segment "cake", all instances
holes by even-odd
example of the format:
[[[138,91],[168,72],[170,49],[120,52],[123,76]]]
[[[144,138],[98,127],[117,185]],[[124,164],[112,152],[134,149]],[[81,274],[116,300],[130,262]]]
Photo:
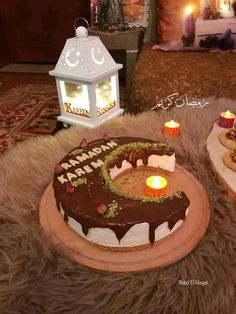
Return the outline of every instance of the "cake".
[[[134,248],[145,245],[149,245],[167,236],[178,228],[184,220],[187,214],[190,202],[184,191],[179,191],[169,196],[157,198],[145,197],[139,197],[121,190],[114,184],[114,178],[127,169],[149,166],[162,169],[167,172],[173,172],[175,168],[175,150],[167,144],[144,139],[125,137],[110,138],[106,137],[88,143],[84,139],[78,148],[74,149],[56,165],[53,182],[54,193],[58,209],[63,216],[66,223],[78,234],[90,242],[103,247],[114,248]]]
[[[232,128],[232,129],[223,132],[219,134],[219,139],[220,143],[224,145],[226,147],[230,149],[236,149],[236,128]]]
[[[236,149],[226,152],[223,158],[223,161],[226,166],[232,170],[236,172]]]

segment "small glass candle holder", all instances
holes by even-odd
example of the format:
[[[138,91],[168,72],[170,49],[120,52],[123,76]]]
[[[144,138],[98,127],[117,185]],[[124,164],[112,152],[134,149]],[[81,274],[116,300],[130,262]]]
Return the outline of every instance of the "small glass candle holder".
[[[218,125],[223,128],[232,128],[234,124],[235,119],[235,115],[228,110],[226,112],[222,112],[220,115],[218,122]]]
[[[169,135],[176,137],[180,134],[180,124],[172,120],[170,121],[165,123],[163,129],[163,133]]]
[[[146,184],[145,191],[146,196],[151,197],[157,198],[164,197],[166,194],[167,185],[167,181],[164,177],[158,176],[151,176],[146,180]]]

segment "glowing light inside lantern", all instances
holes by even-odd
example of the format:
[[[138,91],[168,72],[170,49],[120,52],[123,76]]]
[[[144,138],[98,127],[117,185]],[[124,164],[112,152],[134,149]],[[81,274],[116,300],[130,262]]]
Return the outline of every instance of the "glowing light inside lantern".
[[[78,115],[85,118],[90,118],[91,114],[90,112],[88,91],[88,87],[83,84],[75,84],[67,82],[62,82],[61,80],[60,85],[64,107],[65,112],[71,114]],[[116,78],[117,77],[113,76],[107,79],[96,85],[95,92],[96,96],[97,110],[98,116],[101,116],[117,106],[117,95]]]
[[[98,115],[100,116],[112,109],[116,106],[116,85],[115,78],[114,76],[109,79],[105,80],[101,83],[96,85],[96,90],[95,88],[96,93],[97,103]]]
[[[159,176],[150,176],[146,181],[146,194],[147,196],[156,197],[162,197],[166,195],[167,180],[163,177]]]
[[[65,112],[87,118],[91,117],[90,116],[89,103],[88,90],[87,86],[83,84],[75,84],[61,81],[60,84],[60,88],[61,90],[64,107]]]

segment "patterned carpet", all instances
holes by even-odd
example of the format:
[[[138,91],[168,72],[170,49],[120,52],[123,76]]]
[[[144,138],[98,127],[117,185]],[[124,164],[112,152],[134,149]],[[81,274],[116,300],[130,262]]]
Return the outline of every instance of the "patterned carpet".
[[[41,135],[47,135],[52,133],[55,129],[57,125],[57,117],[59,114],[59,105],[55,86],[51,85],[19,85],[0,96],[0,152],[4,152],[12,146],[27,139]]]
[[[165,52],[152,49],[152,45],[146,43],[140,52],[133,77],[129,98],[129,110],[133,112],[138,112],[151,109],[158,103],[167,101],[167,97],[173,98],[173,94],[177,94],[179,101],[183,100],[187,97],[189,101],[211,97],[219,98],[220,97],[236,99],[236,57],[235,53],[221,53],[217,52],[213,53],[203,52]]]

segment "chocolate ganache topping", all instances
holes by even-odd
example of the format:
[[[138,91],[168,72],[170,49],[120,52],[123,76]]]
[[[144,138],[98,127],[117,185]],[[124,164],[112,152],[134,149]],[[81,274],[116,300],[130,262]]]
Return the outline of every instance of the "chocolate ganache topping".
[[[63,208],[65,222],[70,216],[81,224],[83,232],[86,236],[90,228],[109,228],[114,231],[119,242],[131,227],[137,224],[145,222],[149,223],[149,239],[152,244],[155,240],[155,231],[158,226],[167,221],[170,229],[181,219],[184,220],[186,210],[190,203],[188,198],[184,192],[180,191],[170,196],[161,198],[145,198],[137,197],[119,190],[110,177],[110,169],[114,167],[121,168],[123,160],[127,160],[133,167],[137,167],[137,160],[142,159],[144,165],[148,165],[148,157],[152,155],[157,155],[161,156],[165,155],[170,156],[174,154],[174,149],[164,143],[160,143],[147,139],[124,137],[101,139],[88,143],[87,147],[78,147],[65,156],[56,167],[53,183],[54,193],[57,203],[58,209]],[[104,207],[117,208],[116,215],[101,215],[96,209]]]

